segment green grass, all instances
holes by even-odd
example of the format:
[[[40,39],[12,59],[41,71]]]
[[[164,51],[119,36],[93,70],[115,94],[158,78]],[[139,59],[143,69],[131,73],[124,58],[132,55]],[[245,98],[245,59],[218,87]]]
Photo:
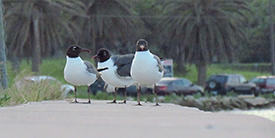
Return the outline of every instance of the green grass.
[[[60,94],[59,90],[59,86],[50,83],[36,84],[25,84],[29,87],[25,87],[19,92],[15,84],[15,83],[21,79],[25,76],[38,75],[46,75],[54,77],[58,80],[63,84],[69,84],[64,80],[63,71],[65,66],[66,58],[62,58],[60,59],[44,59],[40,67],[40,73],[36,74],[31,72],[31,63],[29,63],[25,60],[22,61],[19,72],[14,72],[11,67],[11,63],[9,61],[7,65],[9,85],[9,89],[0,91],[0,105],[14,105],[19,104],[30,101],[38,101],[45,100],[62,99],[59,94]],[[238,70],[234,70],[229,68],[225,68],[225,65],[221,64],[213,64],[208,66],[207,71],[207,78],[212,74],[225,73],[229,73],[242,74],[248,81],[254,77],[262,75],[270,75],[270,73],[265,73],[249,71]],[[178,72],[173,75],[176,77],[184,77],[190,80],[195,83],[197,83],[197,71],[195,65],[187,65],[186,72],[188,73]],[[104,92],[98,92],[96,96],[91,96],[92,99],[110,100],[114,99],[112,94],[108,94]],[[77,86],[78,93],[77,94],[77,98],[87,98],[87,86]],[[165,96],[166,102],[172,101],[178,98],[177,96]],[[150,95],[147,101],[153,101],[155,95]],[[125,97],[117,95],[117,100],[123,100]],[[84,59],[94,63],[91,59],[83,58]],[[141,99],[146,99],[145,96],[142,96]],[[200,95],[196,95],[193,97],[200,97]]]
[[[60,89],[61,84],[53,81],[47,81],[47,80],[39,82],[34,82],[27,80],[23,79],[24,76],[31,76],[28,74],[20,74],[13,80],[17,83],[12,84],[8,89],[0,91],[0,106],[12,106],[24,103],[31,102],[37,102],[45,100],[50,100],[63,99],[62,93]]]

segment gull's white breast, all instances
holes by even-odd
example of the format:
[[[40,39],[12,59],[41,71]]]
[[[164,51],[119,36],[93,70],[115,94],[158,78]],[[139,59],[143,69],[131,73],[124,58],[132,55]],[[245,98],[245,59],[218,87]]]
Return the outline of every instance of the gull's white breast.
[[[76,58],[69,58],[67,55],[67,59],[66,64],[64,70],[64,77],[66,81],[74,85],[88,85],[88,86],[94,83],[95,80],[97,79],[96,74],[91,73],[87,71],[87,67],[84,63],[82,59],[80,57]]]

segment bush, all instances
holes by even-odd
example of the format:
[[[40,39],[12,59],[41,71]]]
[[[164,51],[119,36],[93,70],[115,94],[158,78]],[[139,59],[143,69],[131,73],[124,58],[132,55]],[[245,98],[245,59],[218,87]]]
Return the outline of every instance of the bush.
[[[8,97],[5,93],[5,95],[0,97],[0,106],[4,103],[10,99],[10,97]]]
[[[9,88],[0,92],[0,95],[4,95],[5,96],[0,99],[0,106],[12,106],[24,103],[31,102],[39,102],[45,100],[50,100],[63,99],[62,93],[60,89],[61,84],[54,81],[45,80],[37,82],[26,80],[21,76],[20,76],[15,79],[16,80],[14,84]]]

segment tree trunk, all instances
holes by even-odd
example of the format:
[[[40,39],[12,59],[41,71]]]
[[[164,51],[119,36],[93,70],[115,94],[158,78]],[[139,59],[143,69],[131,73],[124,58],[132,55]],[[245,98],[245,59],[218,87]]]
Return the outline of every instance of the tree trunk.
[[[14,72],[19,72],[20,66],[20,61],[18,57],[17,58],[17,54],[12,54],[12,60],[11,58],[12,62],[12,68]]]
[[[2,5],[2,0],[0,0],[0,32],[1,30],[0,35],[0,72],[1,78],[0,76],[1,82],[0,88],[1,87],[3,89],[9,88],[8,87],[7,71],[6,68],[6,59],[5,46],[6,48],[5,43],[4,33],[3,18],[3,14],[2,9],[3,3]]]
[[[186,69],[184,55],[184,51],[183,53],[180,47],[180,51],[178,57],[175,62],[177,63],[177,68],[175,69],[179,72],[183,72],[185,74],[186,73]]]
[[[197,70],[198,74],[198,85],[203,86],[205,81],[207,78],[206,74],[207,72],[207,64],[204,62],[198,62],[196,65]]]
[[[39,72],[39,67],[41,59],[40,41],[39,34],[39,28],[38,24],[39,20],[38,16],[33,16],[33,46],[32,61],[32,71],[35,72]]]

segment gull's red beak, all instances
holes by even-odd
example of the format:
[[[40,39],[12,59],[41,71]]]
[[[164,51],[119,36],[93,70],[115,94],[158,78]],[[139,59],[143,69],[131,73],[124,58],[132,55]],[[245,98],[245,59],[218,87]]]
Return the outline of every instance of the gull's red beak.
[[[94,59],[99,58],[97,57],[99,56],[95,55],[91,58]]]
[[[82,47],[81,52],[86,52],[90,53],[92,52],[88,49],[83,48]]]
[[[143,45],[140,46],[141,50],[143,50],[145,46]]]

